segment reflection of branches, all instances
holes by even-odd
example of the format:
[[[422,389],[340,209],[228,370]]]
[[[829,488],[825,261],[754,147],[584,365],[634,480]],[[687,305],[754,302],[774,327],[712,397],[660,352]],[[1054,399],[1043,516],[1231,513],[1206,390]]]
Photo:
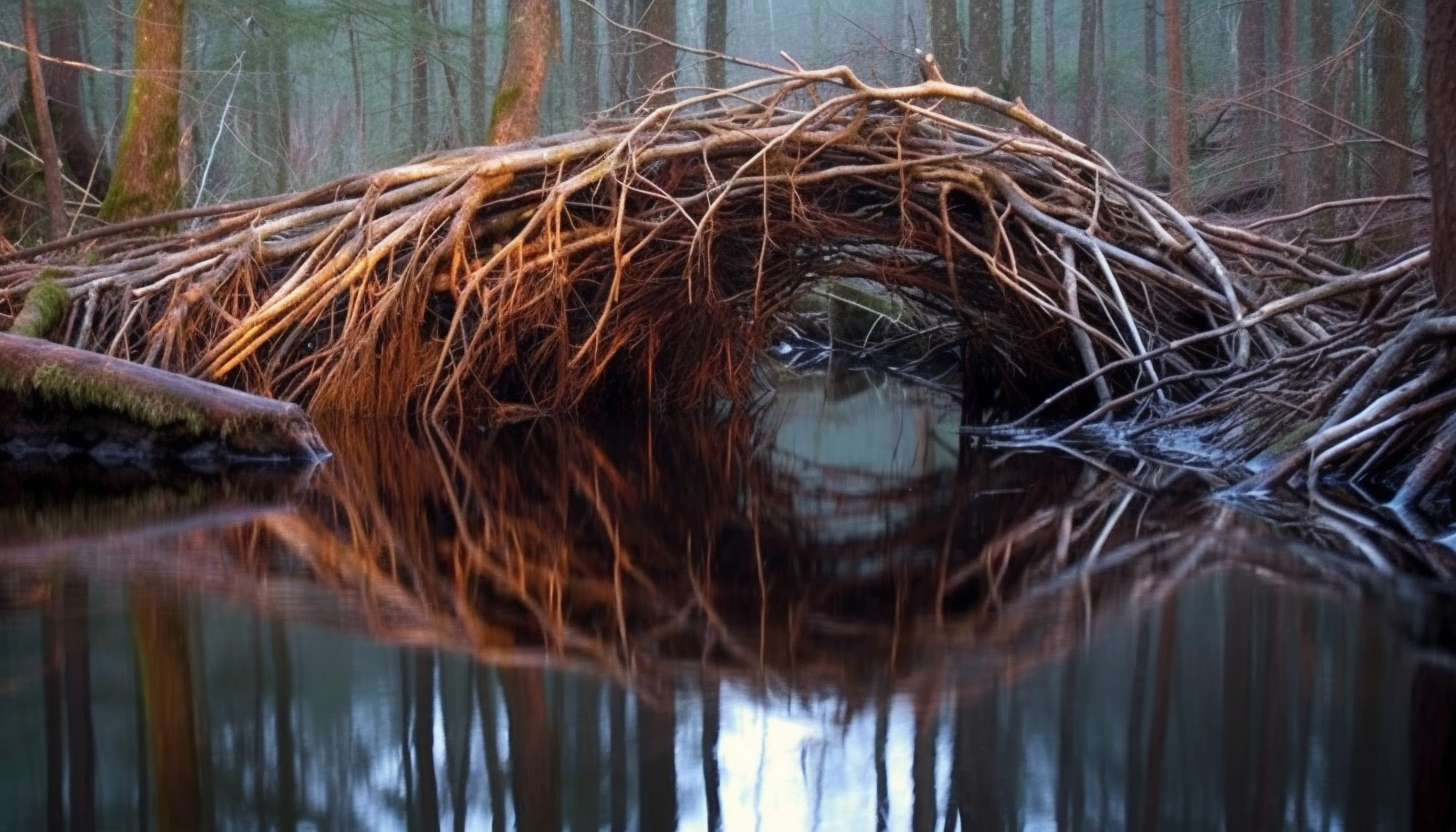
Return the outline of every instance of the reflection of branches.
[[[373,632],[385,638],[459,648],[498,662],[533,663],[552,658],[587,662],[644,686],[676,667],[701,664],[775,684],[827,683],[869,693],[868,680],[889,666],[903,684],[938,685],[953,646],[958,668],[1027,668],[1073,644],[1104,611],[1162,597],[1191,574],[1260,547],[1231,507],[1206,500],[1206,484],[1187,474],[1139,462],[1090,466],[1060,455],[963,453],[959,470],[878,480],[857,472],[813,472],[819,499],[806,517],[799,474],[773,466],[753,426],[732,419],[724,424],[641,424],[602,436],[576,423],[536,423],[455,445],[433,437],[406,443],[387,431],[334,433],[339,459],[320,474],[317,492],[296,515],[272,515],[256,545],[286,547],[327,584],[358,601]],[[1270,555],[1287,574],[1310,577],[1322,568],[1315,562]]]

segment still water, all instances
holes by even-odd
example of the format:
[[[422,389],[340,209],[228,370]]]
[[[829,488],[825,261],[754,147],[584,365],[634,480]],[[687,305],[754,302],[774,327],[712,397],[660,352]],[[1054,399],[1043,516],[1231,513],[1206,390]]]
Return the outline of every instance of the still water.
[[[780,384],[781,393],[753,425],[637,426],[606,432],[568,424],[446,440],[379,429],[330,437],[339,455],[309,477],[232,476],[224,481],[88,472],[43,491],[26,471],[6,473],[0,560],[0,829],[798,830],[953,829],[1442,829],[1451,819],[1456,688],[1451,601],[1418,581],[1373,581],[1361,561],[1324,550],[1317,534],[1283,535],[1201,495],[1185,473],[1049,453],[1015,454],[967,448],[944,404],[915,389],[851,379]]]

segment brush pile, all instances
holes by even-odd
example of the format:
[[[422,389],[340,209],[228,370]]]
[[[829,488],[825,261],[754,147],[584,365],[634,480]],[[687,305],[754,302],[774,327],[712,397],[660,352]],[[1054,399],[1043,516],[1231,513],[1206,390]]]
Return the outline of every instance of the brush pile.
[[[417,414],[438,422],[464,418],[493,421],[632,404],[690,408],[751,398],[756,361],[799,296],[828,278],[870,279],[955,328],[945,337],[963,351],[966,401],[1037,419],[1238,420],[1247,457],[1282,440],[1297,453],[1273,467],[1283,481],[1339,470],[1352,474],[1373,456],[1380,467],[1412,472],[1416,498],[1449,466],[1456,422],[1450,422],[1448,319],[1428,319],[1423,251],[1373,271],[1354,272],[1297,246],[1253,233],[1195,222],[1017,103],[943,82],[929,63],[923,84],[885,88],[867,85],[846,68],[791,70],[588,130],[510,146],[455,150],[296,194],[172,215],[207,221],[184,233],[147,241],[120,237],[125,226],[70,240],[65,258],[45,262],[40,249],[0,258],[0,314],[13,313],[46,269],[72,298],[60,341],[300,403],[313,414]]]

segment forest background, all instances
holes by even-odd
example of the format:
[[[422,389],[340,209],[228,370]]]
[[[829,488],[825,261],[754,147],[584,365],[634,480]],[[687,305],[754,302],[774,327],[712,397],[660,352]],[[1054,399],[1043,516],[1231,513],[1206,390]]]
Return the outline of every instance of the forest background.
[[[1425,191],[1421,0],[894,0],[878,3],[855,0],[558,0],[555,11],[516,21],[552,46],[537,132],[576,130],[596,115],[664,101],[664,80],[680,88],[728,85],[756,73],[753,68],[713,58],[708,52],[783,65],[782,52],[806,67],[848,63],[863,77],[887,85],[917,81],[916,48],[935,52],[947,79],[1023,100],[1038,114],[1096,147],[1129,175],[1172,192],[1174,203],[1194,213],[1293,209],[1334,199]],[[423,152],[486,142],[509,28],[507,0],[191,0],[187,5],[178,160],[183,207],[303,189],[348,172],[397,164]],[[53,119],[67,173],[67,222],[78,231],[104,195],[121,131],[132,64],[134,3],[34,0]],[[0,17],[4,207],[0,232],[14,246],[37,242],[47,234],[35,122],[27,117],[25,56],[20,16]],[[1351,237],[1346,256],[1362,262],[1409,245],[1423,201],[1392,210],[1348,214],[1324,214],[1311,230],[1317,238]],[[662,39],[705,50],[697,54],[663,48]]]

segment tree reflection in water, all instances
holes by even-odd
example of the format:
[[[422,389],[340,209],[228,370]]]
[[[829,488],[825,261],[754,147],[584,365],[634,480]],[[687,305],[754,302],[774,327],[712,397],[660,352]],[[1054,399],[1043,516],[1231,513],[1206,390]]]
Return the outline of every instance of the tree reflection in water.
[[[1001,453],[949,445],[923,420],[908,434],[913,464],[873,471],[849,450],[812,460],[795,451],[791,413],[777,434],[748,421],[620,426],[605,434],[578,424],[538,424],[450,441],[383,429],[333,433],[337,454],[306,491],[225,484],[222,498],[176,488],[121,521],[23,490],[5,545],[0,698],[1,828],[267,828],[536,829],[805,828],[1409,828],[1412,819],[1450,810],[1434,783],[1450,782],[1450,721],[1423,732],[1412,716],[1452,705],[1450,671],[1409,646],[1408,631],[1447,651],[1451,629],[1409,582],[1356,603],[1367,568],[1304,544],[1277,543],[1189,474],[1130,459],[1092,463],[1052,453]],[[59,538],[34,518],[66,516]]]

